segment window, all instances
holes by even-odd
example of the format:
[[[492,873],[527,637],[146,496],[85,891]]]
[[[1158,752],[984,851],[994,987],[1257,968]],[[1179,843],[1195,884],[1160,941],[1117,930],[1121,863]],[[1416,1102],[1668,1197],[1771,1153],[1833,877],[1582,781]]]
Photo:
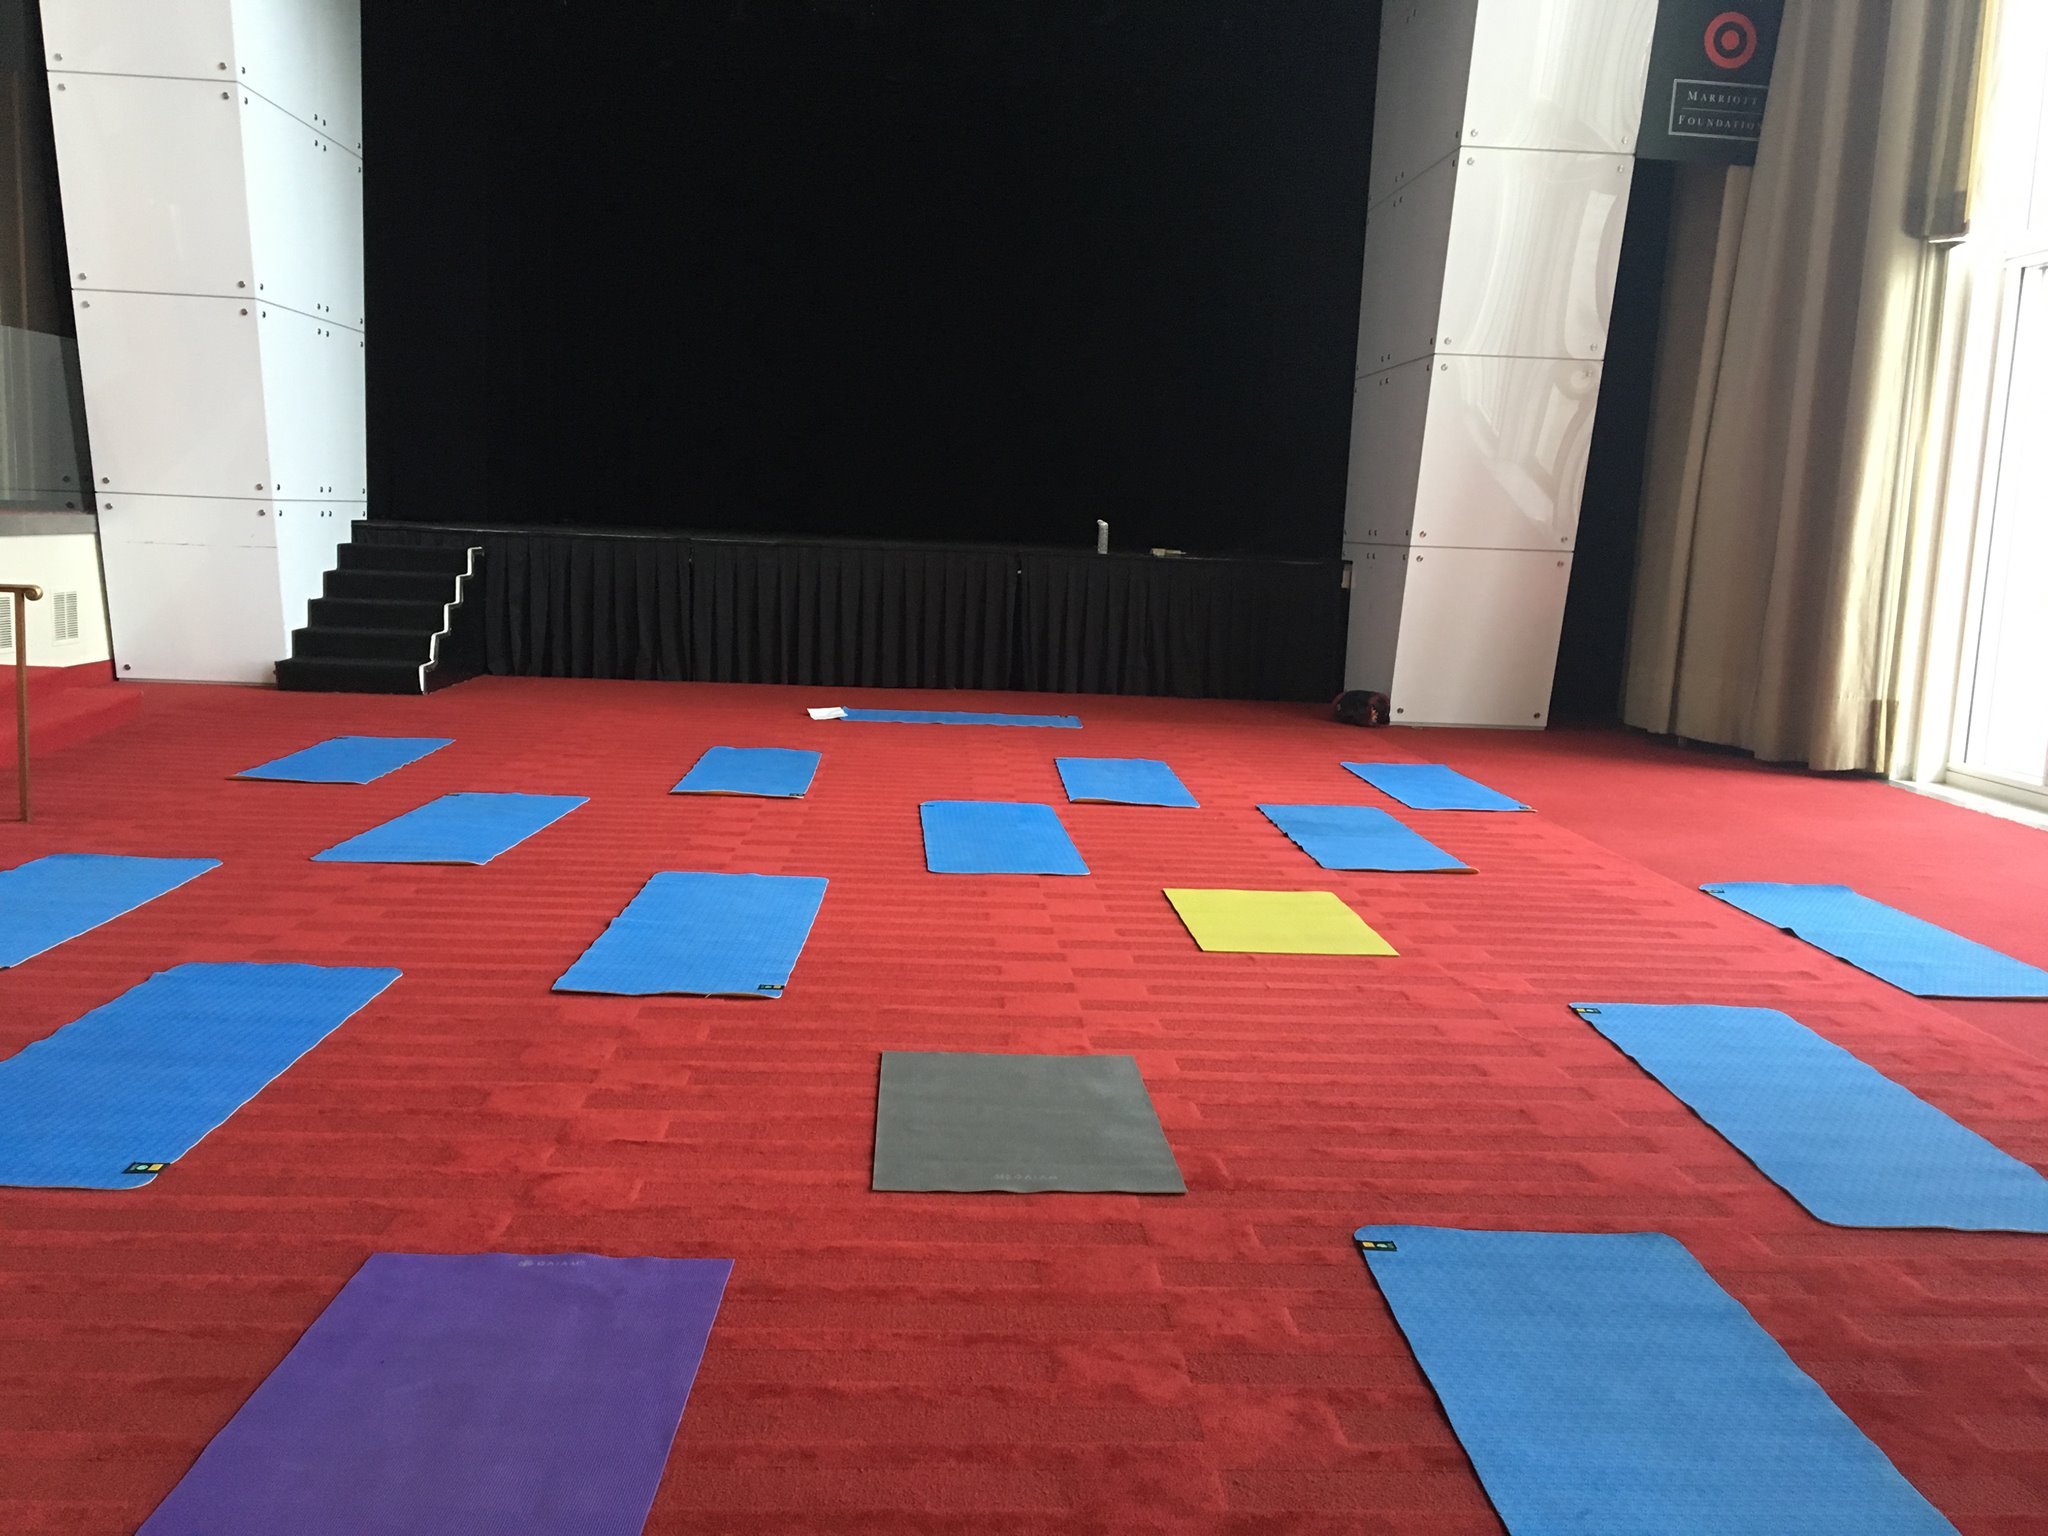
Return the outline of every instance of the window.
[[[1989,146],[1965,252],[1988,278],[2000,310],[1991,402],[1977,502],[1969,609],[1953,736],[1945,778],[1954,784],[2048,807],[2048,403],[2048,21],[2048,7],[2002,7],[1995,71],[1998,79],[1984,126]]]
[[[2048,261],[2015,267],[2011,280],[2012,311],[2005,328],[2003,396],[1995,464],[1988,466],[1978,579],[1978,616],[1952,774],[1960,772],[2023,788],[2048,791],[2048,602],[2048,441],[2042,429],[2048,422]]]

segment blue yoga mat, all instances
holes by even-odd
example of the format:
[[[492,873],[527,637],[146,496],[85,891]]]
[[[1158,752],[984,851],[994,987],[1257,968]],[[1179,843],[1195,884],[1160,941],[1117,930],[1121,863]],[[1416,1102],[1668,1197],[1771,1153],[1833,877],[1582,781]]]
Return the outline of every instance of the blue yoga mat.
[[[1440,764],[1344,762],[1342,767],[1408,808],[1422,810],[1523,811],[1530,807]]]
[[[1593,1235],[1372,1225],[1356,1232],[1364,1258],[1508,1531],[1521,1536],[1952,1536],[1955,1530],[1679,1242],[1660,1234]]]
[[[1079,728],[1081,723],[1078,717],[1067,715],[1046,715],[939,711],[849,709],[842,715],[845,720],[875,723],[1017,726],[1060,728]]]
[[[441,797],[313,856],[316,861],[385,864],[485,864],[585,803],[588,797],[507,793],[457,793]]]
[[[220,861],[209,858],[181,859],[92,854],[59,854],[40,857],[0,874],[0,968],[12,967],[129,912],[219,866]]]
[[[1470,868],[1421,837],[1389,814],[1375,808],[1344,805],[1261,805],[1259,811],[1325,869],[1398,872],[1466,871]]]
[[[335,738],[239,773],[239,778],[300,782],[366,784],[452,743],[452,739],[430,738],[348,736]]]
[[[1816,1217],[1839,1226],[2048,1232],[2048,1180],[1857,1058],[1779,1011],[1753,1007],[1574,1003],[1574,1010],[1666,1087]]]
[[[821,757],[818,752],[798,749],[710,747],[671,792],[791,798],[802,797],[810,787]]]
[[[2047,972],[1864,896],[1845,886],[1756,882],[1707,885],[1702,890],[1916,996],[2003,999],[2048,997]]]
[[[658,872],[554,986],[554,990],[642,996],[664,994],[777,998],[784,991],[819,909],[828,883],[825,878],[698,872]]]
[[[1059,757],[1054,760],[1070,801],[1152,806],[1195,808],[1199,805],[1168,764],[1161,760],[1143,759]]]
[[[1023,802],[936,801],[920,805],[928,870],[934,873],[1084,875],[1089,871],[1051,805]]]
[[[394,969],[234,962],[184,964],[156,975],[0,1063],[0,1185],[124,1190],[146,1184],[400,976]]]

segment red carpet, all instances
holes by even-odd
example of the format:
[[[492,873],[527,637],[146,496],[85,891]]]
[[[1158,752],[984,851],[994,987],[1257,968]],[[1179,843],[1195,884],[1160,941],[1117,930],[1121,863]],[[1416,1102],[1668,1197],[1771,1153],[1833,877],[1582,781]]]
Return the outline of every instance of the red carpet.
[[[649,1528],[654,1533],[1483,1533],[1500,1529],[1347,1237],[1361,1221],[1667,1231],[1683,1240],[1967,1536],[2048,1531],[2048,1238],[1841,1231],[1819,1225],[1563,1007],[1571,999],[1709,1000],[1783,1007],[2036,1166],[2048,1167],[2048,1021],[2037,1004],[1948,1007],[1911,999],[1688,889],[1705,878],[1835,879],[2048,965],[2048,838],[1879,785],[1788,775],[1603,734],[1359,733],[1285,706],[1095,699],[987,699],[988,708],[1079,708],[1083,733],[812,724],[800,706],[855,696],[758,688],[484,680],[420,701],[153,687],[137,723],[47,760],[35,826],[0,826],[0,867],[54,850],[218,855],[226,868],[0,978],[0,1053],[9,1053],[171,963],[221,957],[397,964],[405,978],[146,1190],[122,1194],[0,1191],[0,1532],[131,1532],[369,1251],[564,1250],[735,1258],[738,1266]],[[885,1047],[1135,1053],[1192,1191],[1172,1197],[875,1195],[867,1187],[877,1053]],[[829,874],[831,892],[783,1002],[555,997],[546,988],[656,868]],[[1444,758],[1540,809],[1536,816],[1403,815],[1478,875],[1351,876],[1319,871],[1256,813],[1256,799],[1373,802],[1340,757]],[[444,791],[582,792],[590,805],[481,870],[312,865],[308,854]],[[1403,951],[1396,960],[1199,955],[1160,894],[1162,884],[1333,888]],[[923,872],[916,802],[946,796],[1056,802],[1094,877],[933,877]],[[458,744],[367,788],[228,782],[232,771],[344,732],[453,735]],[[792,803],[665,796],[704,745],[817,745],[827,756],[810,799]],[[1073,752],[1167,757],[1205,806],[1200,812],[1064,805],[1050,757]],[[968,697],[864,696],[964,708]]]
[[[140,709],[142,689],[116,682],[110,664],[103,662],[70,666],[32,665],[29,670],[30,739],[34,760],[88,740],[132,720]],[[14,680],[11,666],[0,670],[0,801],[9,815],[16,809],[17,719],[13,701]]]

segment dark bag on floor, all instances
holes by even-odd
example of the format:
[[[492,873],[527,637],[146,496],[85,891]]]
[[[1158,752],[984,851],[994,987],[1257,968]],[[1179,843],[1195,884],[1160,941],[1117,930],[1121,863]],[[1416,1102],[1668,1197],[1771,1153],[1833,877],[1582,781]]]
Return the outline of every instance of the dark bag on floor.
[[[1378,726],[1387,724],[1389,716],[1389,702],[1386,694],[1353,689],[1340,694],[1333,702],[1333,717],[1340,722],[1360,726]]]

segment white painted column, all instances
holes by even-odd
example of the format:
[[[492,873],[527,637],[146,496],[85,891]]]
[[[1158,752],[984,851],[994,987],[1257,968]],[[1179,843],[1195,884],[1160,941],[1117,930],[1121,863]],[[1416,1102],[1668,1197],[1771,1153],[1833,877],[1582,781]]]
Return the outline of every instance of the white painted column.
[[[360,0],[41,0],[53,115],[115,660],[123,676],[268,683],[349,527],[365,510]]]
[[[1657,0],[1388,0],[1383,13],[1344,543],[1354,574],[1345,684],[1389,693],[1395,723],[1535,727],[1546,722],[1645,82]]]

